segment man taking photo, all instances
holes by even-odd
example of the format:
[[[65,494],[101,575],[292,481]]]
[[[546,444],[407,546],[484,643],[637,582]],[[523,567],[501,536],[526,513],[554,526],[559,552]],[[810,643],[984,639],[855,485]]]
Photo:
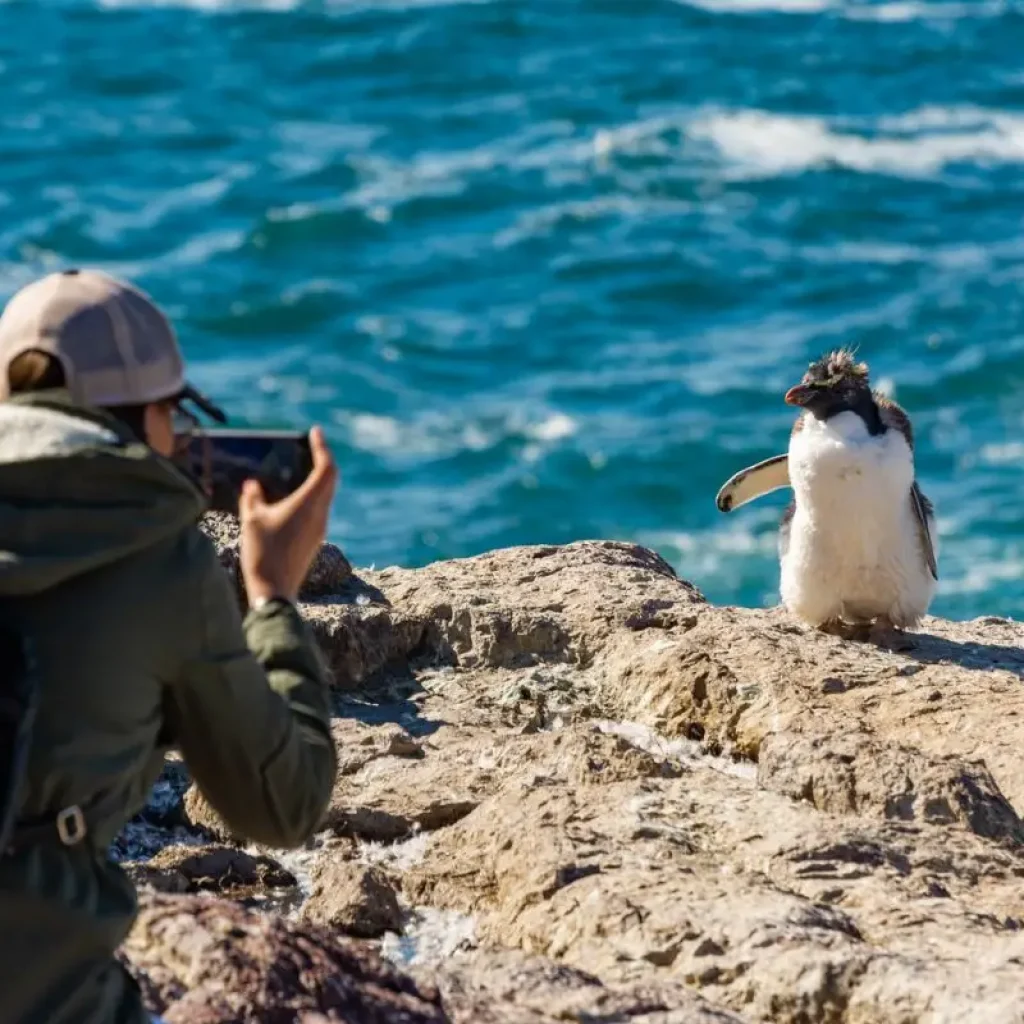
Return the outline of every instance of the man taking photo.
[[[232,585],[197,523],[206,505],[200,487],[173,464],[176,414],[187,402],[216,417],[220,411],[184,380],[181,354],[169,321],[140,290],[96,271],[69,271],[48,275],[14,295],[0,321],[0,1024],[144,1024],[149,1021],[135,983],[114,958],[138,911],[134,888],[106,851],[127,820],[143,807],[170,747],[178,747],[200,791],[235,833],[274,847],[298,847],[315,831],[329,799],[337,758],[330,731],[327,673],[315,641],[292,603],[324,536],[338,473],[319,429],[310,432],[314,469],[298,491],[271,505],[251,480],[240,497],[241,566],[251,608],[243,621]]]

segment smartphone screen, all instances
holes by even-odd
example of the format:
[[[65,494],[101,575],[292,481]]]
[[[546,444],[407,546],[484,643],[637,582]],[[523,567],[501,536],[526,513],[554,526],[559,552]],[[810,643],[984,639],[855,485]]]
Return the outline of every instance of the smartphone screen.
[[[197,480],[208,496],[210,510],[237,513],[239,497],[244,480],[253,478],[261,482],[267,501],[277,501],[296,490],[307,477],[312,469],[312,458],[307,434],[296,432],[212,428],[183,439],[176,461]]]

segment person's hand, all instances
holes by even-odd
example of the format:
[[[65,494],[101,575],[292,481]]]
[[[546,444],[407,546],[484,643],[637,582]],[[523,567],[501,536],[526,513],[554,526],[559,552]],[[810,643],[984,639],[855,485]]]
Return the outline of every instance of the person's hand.
[[[239,511],[241,531],[240,561],[243,578],[250,603],[281,596],[293,602],[325,537],[329,513],[338,477],[338,472],[320,428],[316,427],[309,432],[313,467],[309,476],[295,492],[278,502],[268,504],[258,481],[246,480],[240,496]]]

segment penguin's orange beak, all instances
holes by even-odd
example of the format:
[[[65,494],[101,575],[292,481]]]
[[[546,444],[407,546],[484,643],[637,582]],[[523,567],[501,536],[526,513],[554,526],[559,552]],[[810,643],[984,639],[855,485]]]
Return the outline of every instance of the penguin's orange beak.
[[[786,392],[784,400],[788,404],[793,406],[804,407],[809,403],[815,393],[815,389],[807,385],[800,384],[791,388]]]

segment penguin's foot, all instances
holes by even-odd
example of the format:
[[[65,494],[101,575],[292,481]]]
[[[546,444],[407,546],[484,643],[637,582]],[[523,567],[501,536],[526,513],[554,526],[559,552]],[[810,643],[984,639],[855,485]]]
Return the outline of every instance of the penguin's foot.
[[[843,639],[851,639],[851,629],[856,628],[845,622],[840,618],[836,617],[825,621],[817,626],[818,630],[826,634],[839,637]]]
[[[870,627],[868,637],[869,641],[879,646],[895,651],[908,650],[914,647],[913,641],[903,629],[894,625],[888,616],[879,616]]]

